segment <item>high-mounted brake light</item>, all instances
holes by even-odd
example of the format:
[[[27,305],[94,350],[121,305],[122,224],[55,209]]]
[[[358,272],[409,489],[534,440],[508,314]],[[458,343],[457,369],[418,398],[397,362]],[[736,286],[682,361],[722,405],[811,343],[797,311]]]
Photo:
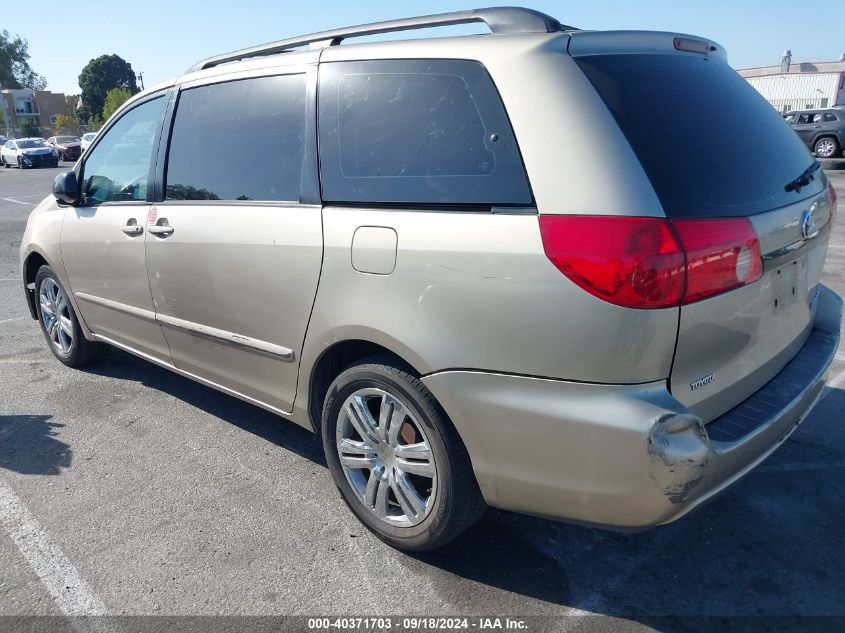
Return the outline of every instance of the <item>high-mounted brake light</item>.
[[[689,38],[675,37],[673,41],[674,47],[676,50],[688,52],[693,52],[708,55],[710,51],[710,46],[709,42]]]
[[[727,218],[684,220],[614,216],[560,216],[540,215],[540,227],[546,255],[556,267],[581,288],[608,302],[625,307],[647,309],[672,307],[701,300],[756,281],[763,274],[759,241],[748,218]]]
[[[832,225],[837,213],[837,209],[838,199],[837,194],[831,181],[828,179],[829,205],[829,221]]]

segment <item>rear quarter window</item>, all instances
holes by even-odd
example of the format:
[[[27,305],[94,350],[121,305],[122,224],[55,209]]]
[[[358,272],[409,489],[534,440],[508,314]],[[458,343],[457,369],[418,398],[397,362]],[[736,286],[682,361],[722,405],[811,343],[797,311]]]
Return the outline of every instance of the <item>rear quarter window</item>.
[[[812,164],[813,160],[798,136],[775,110],[742,78],[723,61],[691,54],[612,54],[580,57],[575,60],[604,101],[639,159],[667,215],[673,217],[746,216],[778,208],[818,193],[821,181],[796,193],[783,188]]]
[[[424,204],[528,205],[532,198],[514,135],[496,88],[483,66],[477,62],[458,60],[376,60],[321,64],[319,90],[319,137],[323,200],[336,202]]]

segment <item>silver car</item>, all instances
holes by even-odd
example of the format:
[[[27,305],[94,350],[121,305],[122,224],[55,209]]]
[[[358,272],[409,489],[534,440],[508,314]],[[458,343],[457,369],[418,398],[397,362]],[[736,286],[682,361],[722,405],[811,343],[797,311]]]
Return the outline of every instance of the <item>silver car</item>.
[[[58,359],[71,367],[93,361],[108,344],[276,413],[322,435],[327,462],[344,502],[372,532],[398,549],[423,550],[440,546],[471,526],[489,506],[617,529],[641,529],[675,520],[729,486],[761,462],[804,420],[820,395],[839,340],[842,301],[819,282],[836,208],[835,191],[799,139],[775,111],[727,65],[723,47],[703,38],[671,33],[581,31],[533,10],[495,8],[366,25],[293,38],[204,60],[177,79],[134,96],[107,123],[73,170],[57,176],[53,193],[32,212],[20,252],[29,308]],[[470,22],[485,22],[493,34],[339,45],[356,36]]]

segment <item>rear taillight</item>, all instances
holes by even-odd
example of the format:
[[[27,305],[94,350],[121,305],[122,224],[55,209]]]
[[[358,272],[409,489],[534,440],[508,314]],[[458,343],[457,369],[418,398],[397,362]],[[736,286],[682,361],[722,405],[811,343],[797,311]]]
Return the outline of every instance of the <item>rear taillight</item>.
[[[828,179],[828,191],[830,200],[829,215],[829,221],[832,225],[837,213],[837,194],[831,181]]]
[[[675,220],[671,223],[679,238],[685,254],[686,284],[683,303],[691,303],[756,281],[762,274],[762,262],[759,241],[750,221],[746,218],[726,218],[722,219],[705,219]]]
[[[758,280],[763,271],[759,242],[748,218],[738,218],[671,221],[659,218],[608,216],[560,216],[540,215],[540,226],[545,252],[552,263],[572,281],[595,296],[614,304],[632,308],[664,308],[694,302]]]
[[[545,251],[552,263],[571,280],[592,294],[608,302],[631,308],[662,308],[678,305],[683,291],[683,256],[666,220],[655,218],[592,216],[558,216],[540,215],[540,225]]]

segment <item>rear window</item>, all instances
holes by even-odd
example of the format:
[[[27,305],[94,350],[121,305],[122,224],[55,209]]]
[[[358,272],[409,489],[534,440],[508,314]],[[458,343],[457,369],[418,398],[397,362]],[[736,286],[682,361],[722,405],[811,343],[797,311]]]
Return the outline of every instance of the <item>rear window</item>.
[[[639,159],[669,217],[746,216],[778,208],[816,194],[819,186],[802,188],[801,193],[784,191],[784,187],[812,164],[813,160],[799,138],[778,113],[743,79],[724,62],[700,56],[686,55],[619,54],[581,57],[575,60],[606,103]]]

